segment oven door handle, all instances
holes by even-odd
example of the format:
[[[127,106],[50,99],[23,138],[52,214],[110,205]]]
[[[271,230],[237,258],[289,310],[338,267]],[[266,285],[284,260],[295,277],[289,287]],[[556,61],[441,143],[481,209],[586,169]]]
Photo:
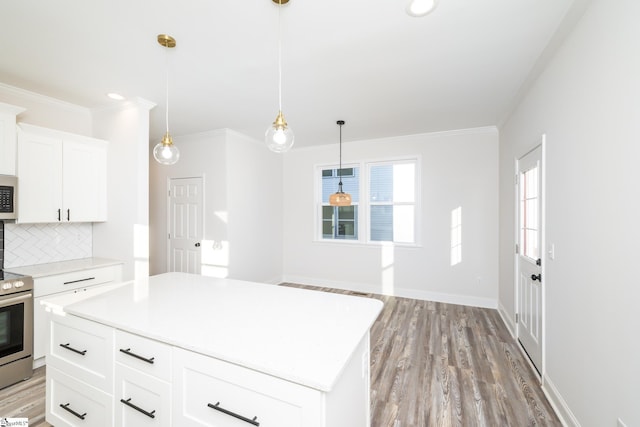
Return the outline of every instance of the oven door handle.
[[[0,297],[0,305],[6,305],[11,304],[25,300],[31,299],[33,295],[30,292],[29,294],[16,297],[14,297],[6,299],[1,299]]]

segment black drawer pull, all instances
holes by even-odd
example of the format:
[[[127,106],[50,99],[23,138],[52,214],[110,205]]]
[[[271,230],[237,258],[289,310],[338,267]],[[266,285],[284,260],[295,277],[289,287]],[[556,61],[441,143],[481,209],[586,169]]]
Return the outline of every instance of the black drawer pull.
[[[260,425],[258,421],[255,420],[257,420],[257,416],[256,416],[252,419],[250,419],[223,408],[219,406],[221,402],[218,402],[214,405],[208,402],[207,406],[213,409],[221,412],[241,420],[246,422],[255,426],[259,426]]]
[[[126,400],[120,398],[120,402],[138,411],[151,418],[155,418],[155,410],[148,412],[141,408],[131,403],[130,404],[131,398],[130,398]]]
[[[88,277],[90,278],[86,278],[72,281],[64,282],[63,285],[73,284],[76,283],[93,280],[96,278],[94,277]]]
[[[87,351],[88,350],[78,350],[70,346],[70,343],[65,343],[67,344],[60,344],[60,346],[66,349],[81,355],[86,355]]]
[[[60,404],[59,406],[70,413],[79,418],[83,420],[84,420],[87,414],[88,413],[81,414],[69,408],[70,403],[66,403],[68,404]]]
[[[130,351],[132,349],[128,348],[126,349],[120,349],[119,351],[125,354],[151,364],[154,364],[154,357],[148,358],[138,355]]]

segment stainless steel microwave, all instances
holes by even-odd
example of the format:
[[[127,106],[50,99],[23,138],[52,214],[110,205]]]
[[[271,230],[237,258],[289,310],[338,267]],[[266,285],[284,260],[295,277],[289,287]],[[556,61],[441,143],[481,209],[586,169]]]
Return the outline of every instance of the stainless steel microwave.
[[[0,220],[10,219],[13,220],[17,219],[17,177],[6,175],[0,175]]]

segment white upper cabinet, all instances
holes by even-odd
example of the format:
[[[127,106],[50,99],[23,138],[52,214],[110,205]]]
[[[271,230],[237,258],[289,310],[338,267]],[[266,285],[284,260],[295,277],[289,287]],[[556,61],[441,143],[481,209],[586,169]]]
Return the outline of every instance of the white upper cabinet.
[[[91,222],[106,221],[107,141],[71,134],[20,123],[18,135],[18,148],[17,173],[19,181],[18,196],[18,223]]]
[[[5,175],[16,175],[16,116],[26,109],[14,106],[8,104],[0,103],[0,174]]]

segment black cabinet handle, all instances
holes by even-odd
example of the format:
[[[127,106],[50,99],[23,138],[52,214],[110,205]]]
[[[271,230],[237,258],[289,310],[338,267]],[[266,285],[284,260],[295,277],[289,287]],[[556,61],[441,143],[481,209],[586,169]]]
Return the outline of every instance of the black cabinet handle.
[[[221,402],[218,402],[214,405],[210,403],[207,404],[208,407],[221,412],[228,415],[246,422],[255,426],[259,426],[260,425],[258,421],[255,420],[257,420],[257,416],[253,417],[253,419],[250,419],[223,408],[219,406]]]
[[[68,404],[60,404],[59,406],[70,413],[79,418],[83,420],[84,420],[87,414],[88,413],[81,414],[69,408],[70,403],[66,403]]]
[[[67,221],[70,221],[70,209],[67,209]]]
[[[130,351],[132,349],[129,348],[125,349],[120,349],[119,351],[127,355],[138,359],[150,364],[154,364],[154,357],[148,358],[138,355]]]
[[[67,344],[60,344],[60,346],[66,349],[76,353],[84,356],[87,352],[87,350],[78,350],[70,346],[70,343],[65,343]]]
[[[120,399],[120,402],[128,406],[137,411],[138,411],[151,418],[155,418],[155,415],[154,415],[156,411],[154,410],[150,412],[146,411],[143,409],[132,403],[130,403],[131,399],[130,397],[128,400]]]
[[[63,282],[63,285],[73,284],[76,283],[93,280],[96,278],[94,277],[89,277],[87,278],[75,280],[73,281]]]
[[[58,221],[61,221],[61,209],[58,209],[57,211],[58,217]]]

